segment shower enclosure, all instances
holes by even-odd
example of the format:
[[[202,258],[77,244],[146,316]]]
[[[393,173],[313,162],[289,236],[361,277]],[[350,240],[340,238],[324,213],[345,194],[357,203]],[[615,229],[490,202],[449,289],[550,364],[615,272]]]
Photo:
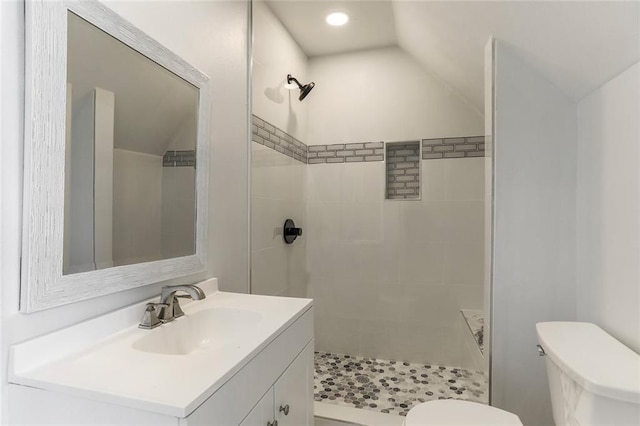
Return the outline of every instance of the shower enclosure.
[[[253,6],[251,249],[251,292],[257,294],[314,298],[317,402],[403,415],[416,403],[439,398],[456,398],[487,402],[487,385],[483,352],[485,171],[483,116],[451,92],[399,47],[387,46],[314,56],[301,48],[280,12],[286,3],[256,1]],[[286,88],[290,75],[316,83],[314,91],[290,90]],[[285,244],[283,224],[291,218],[303,233],[291,244]]]

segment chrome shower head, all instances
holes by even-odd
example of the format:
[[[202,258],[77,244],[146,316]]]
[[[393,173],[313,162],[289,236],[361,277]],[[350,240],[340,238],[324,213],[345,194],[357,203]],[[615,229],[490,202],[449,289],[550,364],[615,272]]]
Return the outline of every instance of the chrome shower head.
[[[288,74],[287,77],[287,84],[291,84],[293,81],[297,85],[300,91],[299,100],[300,101],[302,101],[309,93],[315,86],[315,82],[311,82],[305,85],[301,85],[297,79],[290,74]]]

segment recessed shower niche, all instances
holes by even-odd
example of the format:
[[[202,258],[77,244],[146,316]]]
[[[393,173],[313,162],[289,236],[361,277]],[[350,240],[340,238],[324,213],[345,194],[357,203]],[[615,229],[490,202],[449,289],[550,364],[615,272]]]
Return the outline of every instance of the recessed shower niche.
[[[421,195],[420,186],[421,175],[420,174],[420,161],[421,155],[420,141],[410,141],[386,143],[386,185],[385,198],[390,199],[405,200],[410,199],[419,200]]]

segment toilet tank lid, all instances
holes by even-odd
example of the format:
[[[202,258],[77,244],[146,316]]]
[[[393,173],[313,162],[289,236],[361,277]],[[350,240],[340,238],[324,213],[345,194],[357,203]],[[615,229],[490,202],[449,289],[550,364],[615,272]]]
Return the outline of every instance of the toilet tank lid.
[[[535,324],[539,342],[546,354],[557,366],[588,391],[611,398],[634,403],[640,403],[640,356],[596,325],[591,323],[575,322],[544,322]]]

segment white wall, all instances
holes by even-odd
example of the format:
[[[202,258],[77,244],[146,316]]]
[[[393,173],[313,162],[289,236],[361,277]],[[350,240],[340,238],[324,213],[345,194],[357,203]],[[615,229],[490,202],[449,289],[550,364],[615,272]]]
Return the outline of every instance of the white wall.
[[[485,211],[484,218],[484,306],[484,333],[483,337],[486,356],[484,360],[484,370],[489,373],[491,360],[490,354],[492,346],[491,333],[492,310],[491,299],[492,262],[493,212],[493,138],[494,126],[493,115],[494,57],[494,39],[492,36],[487,42],[484,49],[484,93],[485,153],[484,162],[485,166],[484,175],[484,207]]]
[[[162,167],[162,254],[163,258],[186,256],[195,253],[195,241],[196,203],[195,184],[196,167]],[[167,150],[195,150],[197,142],[197,116],[195,112],[189,119],[185,120],[182,126],[178,128],[167,146]]]
[[[210,77],[211,99],[211,148],[209,186],[209,269],[206,276],[217,276],[222,290],[244,292],[248,291],[248,240],[248,181],[249,135],[247,82],[248,76],[248,1],[225,0],[212,2],[192,2],[174,1],[146,3],[113,1],[108,4],[117,12]]]
[[[262,0],[253,1],[253,26],[252,113],[305,143],[307,136],[307,119],[308,101],[298,102],[299,90],[290,90],[283,88],[288,74],[298,79],[303,85],[311,80],[306,56],[287,31]]]
[[[67,83],[67,132],[65,159],[65,216],[63,274],[69,274],[105,268],[113,266],[112,253],[112,233],[114,118],[114,93],[96,87],[74,100],[73,93],[77,88]]]
[[[95,128],[94,145],[95,149],[94,162],[95,171],[94,178],[94,214],[95,262],[96,270],[113,266],[113,223],[114,147],[114,127],[115,97],[113,93],[96,87],[95,92]]]
[[[212,149],[210,180],[209,255],[210,267],[208,273],[175,282],[190,282],[208,276],[219,276],[222,290],[247,291],[248,276],[247,189],[248,185],[247,100],[247,30],[248,4],[241,1],[223,2],[116,2],[111,4],[117,12],[210,76],[212,80],[211,137]],[[1,188],[0,263],[1,300],[2,370],[2,416],[6,411],[6,377],[8,345],[67,326],[158,294],[162,283],[27,315],[18,313],[20,273],[22,198],[22,182],[24,87],[24,3],[5,1],[0,3],[0,58],[2,62],[0,86],[0,112],[3,165],[0,169]]]
[[[162,167],[162,228],[161,232],[162,246],[162,258],[187,256],[195,253],[195,221],[196,217],[195,176],[195,167]]]
[[[460,309],[483,309],[484,158],[422,160],[422,200],[384,200],[385,162],[310,165],[308,169],[307,204],[307,239],[309,286],[315,301],[316,323],[316,349],[323,351],[478,369],[483,368],[469,354],[465,341],[468,331],[462,320]]]
[[[162,259],[162,208],[163,178],[162,157],[158,156],[122,150],[113,149],[113,261],[115,266],[146,262]]]
[[[251,212],[252,220],[251,265],[252,293],[257,294],[302,297],[307,297],[306,247],[308,239],[305,204],[306,198],[306,169],[307,165],[257,143],[252,143],[252,199]],[[303,235],[289,245],[284,242],[282,233],[284,221],[289,218],[293,219],[297,227],[303,227]]]
[[[640,133],[640,64],[637,63],[578,103],[578,191],[577,244],[578,320],[594,322],[634,350],[640,352],[640,174],[640,153],[639,149]]]
[[[252,177],[251,198],[251,293],[259,294],[306,297],[306,214],[305,209],[306,165],[258,143],[252,143],[251,173]],[[287,31],[265,3],[261,0],[253,2],[253,34],[252,113],[304,143],[307,137],[307,102],[298,101],[299,90],[290,91],[284,88],[287,74],[291,74],[304,83],[310,80],[306,56]],[[290,245],[283,243],[282,228],[287,217],[293,219],[298,227],[303,227],[303,236]]]
[[[65,244],[68,244],[68,259],[64,260],[65,266],[63,273],[69,273],[89,271],[95,269],[94,214],[94,196],[95,154],[94,150],[95,132],[96,105],[95,101],[96,91],[87,92],[83,97],[76,99],[75,104],[72,108],[72,117],[67,119],[71,124],[70,137],[66,144],[69,151],[66,155],[65,171],[69,173],[68,186],[65,190],[65,209],[69,214],[68,227],[65,231]]]
[[[428,75],[421,66],[399,48],[392,47],[320,57],[310,59],[310,74],[317,85],[305,100],[309,106],[308,138],[304,141],[309,145],[374,141],[387,141],[410,140],[420,138],[483,135],[483,117],[462,100],[458,95],[452,93],[438,80]]]
[[[577,131],[576,107],[554,86],[525,63],[514,49],[497,40],[495,49],[494,160],[494,212],[492,349],[492,404],[517,414],[525,425],[553,424],[544,361],[536,352],[535,322],[575,319],[576,199],[576,151]]]

